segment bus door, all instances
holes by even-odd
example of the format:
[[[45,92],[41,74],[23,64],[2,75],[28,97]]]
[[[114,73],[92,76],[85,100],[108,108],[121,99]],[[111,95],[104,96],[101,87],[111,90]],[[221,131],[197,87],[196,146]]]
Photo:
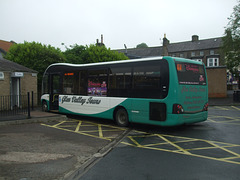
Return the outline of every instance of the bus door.
[[[50,103],[49,101],[50,105],[50,110],[58,110],[59,108],[59,95],[61,92],[61,78],[60,74],[51,74],[50,77]]]

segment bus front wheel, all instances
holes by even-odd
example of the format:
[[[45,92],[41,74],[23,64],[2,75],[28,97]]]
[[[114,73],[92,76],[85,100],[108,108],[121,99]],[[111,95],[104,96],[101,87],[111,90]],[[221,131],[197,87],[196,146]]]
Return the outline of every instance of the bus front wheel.
[[[122,108],[118,109],[115,115],[115,119],[118,126],[123,127],[125,127],[129,125],[129,123],[128,114],[126,110]]]
[[[48,106],[46,101],[43,101],[42,104],[42,111],[47,112],[48,110]]]

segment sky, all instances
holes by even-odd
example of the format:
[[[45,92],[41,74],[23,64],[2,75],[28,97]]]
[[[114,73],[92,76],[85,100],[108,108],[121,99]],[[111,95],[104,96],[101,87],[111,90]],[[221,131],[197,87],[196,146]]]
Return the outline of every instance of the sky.
[[[233,11],[233,7],[237,4],[237,0],[0,0],[0,15],[1,19],[0,24],[0,39],[7,41],[13,40],[17,43],[22,43],[25,41],[31,42],[33,41],[48,45],[49,44],[57,48],[66,49],[63,47],[76,44],[81,45],[88,45],[96,43],[96,39],[101,39],[101,33],[103,36],[103,40],[106,47],[113,49],[123,49],[125,43],[128,48],[133,48],[142,42],[146,43],[149,47],[162,46],[162,40],[165,33],[170,43],[187,41],[191,40],[192,35],[198,35],[200,39],[206,39],[224,36],[224,29],[229,21],[228,19]]]

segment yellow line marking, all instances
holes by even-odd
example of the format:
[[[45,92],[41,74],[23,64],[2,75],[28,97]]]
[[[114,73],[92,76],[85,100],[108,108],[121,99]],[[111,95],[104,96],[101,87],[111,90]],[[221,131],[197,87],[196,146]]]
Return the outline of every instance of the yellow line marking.
[[[181,151],[185,154],[189,154],[187,155],[192,154],[179,146],[170,141],[161,135],[159,134],[155,134],[162,139],[167,142]]]
[[[102,128],[100,124],[98,124],[99,137],[102,138],[103,137]]]
[[[209,141],[204,141],[212,145],[225,151],[236,156],[240,156],[239,154],[229,150],[216,144]]]
[[[160,143],[144,145],[139,144],[132,136],[127,137],[135,144],[133,144],[126,142],[120,142],[123,144],[135,147],[145,148],[146,149],[157,150],[161,151],[170,152],[188,155],[192,156],[197,157],[214,160],[220,161],[228,163],[236,164],[240,165],[240,162],[230,160],[232,159],[236,159],[240,158],[240,154],[234,152],[225,148],[230,147],[239,147],[240,145],[233,144],[221,142],[213,141],[209,141],[202,139],[197,139],[184,137],[168,135],[158,134],[153,134],[166,141],[165,143]],[[188,152],[189,151],[199,150],[203,150],[207,149],[222,149],[222,150],[231,154],[235,156],[234,157],[218,158],[213,157],[209,156],[201,155]],[[176,145],[175,143],[184,142],[190,142],[192,141],[198,141],[207,143],[208,144],[212,146],[210,147],[205,147],[188,149],[184,149],[181,147]],[[161,145],[164,144],[170,144],[175,147],[179,149],[180,150],[172,150],[155,147],[153,147],[151,146],[157,145]],[[176,141],[174,142],[170,141],[164,137],[166,137],[181,138],[185,140],[180,141]],[[136,134],[134,137],[138,137]],[[139,137],[143,137],[141,134]],[[141,133],[143,132],[139,131],[137,131]]]
[[[207,120],[213,122],[217,122],[209,118],[207,118]]]
[[[224,108],[224,107],[217,106],[216,108],[223,110],[230,110],[228,108]]]
[[[76,132],[72,130],[62,128],[58,127],[54,127],[50,125],[45,124],[41,124],[48,127],[49,127],[58,129],[70,132],[72,132],[80,134],[87,136],[88,136],[92,137],[106,140],[111,141],[112,141],[111,138],[107,137],[101,137],[101,138],[98,136],[96,136],[89,134],[81,132]]]
[[[91,130],[81,131],[81,130],[78,132],[82,132],[86,133],[91,132],[89,133],[94,132],[99,132],[99,130]],[[120,131],[122,130],[114,129],[116,130],[113,129],[111,130],[102,130],[102,132],[109,132],[116,131]]]
[[[66,122],[67,121],[63,121],[57,124],[53,125],[53,127],[56,127]]]
[[[231,159],[235,159],[240,158],[240,156],[236,156],[232,157],[222,158],[220,159],[226,160]]]
[[[234,107],[236,106],[230,106],[235,109],[240,110],[240,108]]]
[[[80,127],[82,123],[82,121],[79,121],[79,122],[75,130],[75,132],[78,132]]]
[[[128,136],[129,139],[138,147],[144,147],[138,143],[132,136]]]

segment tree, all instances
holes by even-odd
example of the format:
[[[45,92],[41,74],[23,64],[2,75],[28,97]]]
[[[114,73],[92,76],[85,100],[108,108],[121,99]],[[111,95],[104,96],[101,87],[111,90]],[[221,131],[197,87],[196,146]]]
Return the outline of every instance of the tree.
[[[233,8],[233,12],[229,18],[229,22],[226,28],[225,29],[225,34],[223,38],[223,50],[225,54],[226,64],[231,73],[237,76],[239,76],[238,72],[238,68],[240,65],[240,0],[238,0],[238,4]]]
[[[142,43],[140,44],[139,44],[135,47],[138,48],[147,48],[148,47],[146,43]]]
[[[104,62],[118,60],[125,60],[129,58],[122,53],[118,53],[117,51],[113,51],[109,48],[104,47],[106,46],[101,46],[90,44],[92,45],[86,46],[82,46],[75,44],[77,45],[70,46],[73,48],[71,49],[67,49],[64,53],[65,57],[66,55],[67,62],[79,64],[85,63],[89,63]]]
[[[55,48],[49,45],[47,46],[40,43],[34,42],[26,42],[26,41],[22,44],[15,44],[11,47],[9,51],[4,58],[5,58],[12,61],[34,70],[38,71],[38,88],[40,91],[41,87],[41,83],[43,74],[47,67],[51,64],[59,62],[65,62],[65,58],[63,54],[59,48]]]
[[[66,46],[67,50],[64,53],[67,62],[75,64],[80,64],[84,63],[84,60],[83,60],[85,56],[86,52],[86,46],[80,45],[74,44],[76,45],[69,46],[72,48],[67,48]]]

